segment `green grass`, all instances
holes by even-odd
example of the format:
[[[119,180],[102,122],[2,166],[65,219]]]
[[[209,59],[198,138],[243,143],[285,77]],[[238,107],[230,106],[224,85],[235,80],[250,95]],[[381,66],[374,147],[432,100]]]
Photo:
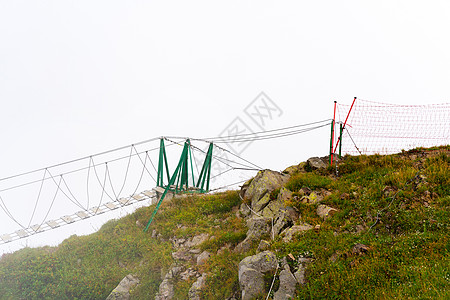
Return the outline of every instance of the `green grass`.
[[[450,146],[428,149],[416,149],[389,156],[347,156],[338,166],[338,176],[334,167],[320,172],[310,170],[300,171],[291,177],[285,187],[299,195],[307,188],[318,193],[328,191],[322,202],[339,210],[325,222],[316,215],[317,204],[310,205],[302,203],[299,197],[291,199],[288,204],[297,209],[303,222],[321,225],[320,229],[308,231],[294,237],[290,243],[284,243],[280,237],[271,242],[270,248],[280,259],[288,255],[314,258],[307,271],[307,283],[298,289],[296,299],[450,299],[450,293],[450,154]],[[247,254],[234,253],[232,249],[246,237],[245,220],[236,216],[236,208],[241,202],[238,192],[232,191],[226,193],[180,197],[164,203],[147,233],[137,224],[146,224],[154,207],[140,209],[122,219],[109,221],[97,233],[87,236],[72,236],[57,247],[28,248],[3,256],[0,262],[0,299],[104,299],[126,274],[136,274],[142,282],[132,293],[132,299],[153,299],[165,273],[173,262],[171,254],[174,250],[169,239],[174,236],[187,238],[206,232],[211,238],[198,247],[213,254],[203,266],[194,266],[198,271],[209,274],[201,299],[225,299],[232,296],[239,296],[238,264],[246,256],[256,253],[257,242]],[[195,278],[188,280],[175,282],[176,299],[184,299]],[[353,254],[352,249],[357,242],[369,246],[370,250],[364,255]],[[277,199],[278,189],[270,193],[271,199]],[[160,239],[151,238],[154,229],[160,235]],[[267,274],[267,285],[271,284],[272,274]],[[289,261],[290,267],[295,267],[296,261]]]
[[[449,271],[448,262],[449,248],[449,240],[437,238],[432,234],[417,234],[399,237],[381,237],[371,233],[361,236],[343,235],[337,238],[325,232],[319,234],[314,240],[317,248],[313,251],[315,260],[308,272],[308,277],[315,279],[309,281],[307,285],[300,289],[297,299],[317,299],[321,298],[334,299],[353,299],[357,298],[378,299],[412,298],[417,299],[448,299],[449,293],[448,289],[449,281],[446,277]],[[351,254],[351,249],[355,242],[360,242],[370,245],[373,249],[366,255],[360,256]],[[333,263],[329,259],[334,251],[339,251],[343,254]],[[313,237],[306,236],[302,244],[310,242]],[[321,247],[317,247],[318,240],[323,241]]]
[[[142,227],[136,225],[136,221],[146,225],[154,207],[139,209],[134,213],[119,220],[110,220],[97,233],[86,236],[72,236],[57,247],[49,247],[32,249],[28,248],[3,256],[0,263],[0,299],[105,299],[122,278],[131,273],[137,274],[141,282],[132,295],[137,299],[150,299],[155,295],[162,280],[161,276],[169,267],[173,261],[171,254],[173,250],[168,238],[174,235],[187,237],[206,232],[216,236],[213,243],[207,248],[216,250],[227,243],[235,244],[245,238],[244,224],[238,221],[230,209],[241,201],[236,191],[204,196],[191,196],[173,200],[162,207],[148,233],[144,233]],[[151,238],[151,232],[154,228],[162,234],[163,240]],[[228,218],[228,222],[221,222],[218,229],[215,221]]]
[[[449,199],[450,195],[450,167],[447,149],[438,148],[438,153],[431,153],[422,159],[410,159],[406,155],[347,157],[338,168],[340,176],[329,185],[323,186],[332,190],[332,194],[324,199],[325,203],[340,210],[333,218],[323,223],[320,232],[310,231],[299,237],[292,244],[275,243],[272,248],[281,250],[280,257],[289,253],[297,254],[311,250],[310,256],[315,259],[308,272],[309,282],[298,291],[297,299],[450,299],[450,238],[448,234],[450,227]],[[372,248],[367,255],[353,255],[351,249],[357,243],[364,243]],[[356,225],[362,225],[366,230],[356,233]],[[370,231],[380,210],[380,219]],[[338,254],[335,262],[329,261],[333,254]]]
[[[297,191],[304,187],[312,189],[327,188],[329,187],[332,181],[329,177],[313,173],[299,173],[292,176],[286,185],[287,188],[292,191]]]
[[[233,253],[231,251],[225,250],[223,254],[215,256],[212,256],[205,267],[205,270],[211,275],[207,277],[207,288],[202,291],[202,297],[205,299],[225,299],[233,295],[235,291],[239,290],[238,269],[239,263],[246,255]]]

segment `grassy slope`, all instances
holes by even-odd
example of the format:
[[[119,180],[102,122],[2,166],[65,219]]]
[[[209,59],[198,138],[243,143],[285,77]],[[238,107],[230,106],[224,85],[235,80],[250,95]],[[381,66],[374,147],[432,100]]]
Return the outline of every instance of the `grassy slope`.
[[[444,147],[437,150],[418,150],[396,155],[347,157],[338,167],[339,177],[334,176],[335,170],[331,168],[324,172],[302,172],[293,176],[286,186],[296,194],[304,187],[332,192],[322,202],[340,210],[331,218],[324,222],[315,214],[316,206],[303,204],[294,199],[288,204],[300,210],[302,221],[321,226],[320,230],[307,232],[286,244],[277,239],[269,246],[280,258],[288,255],[313,257],[314,261],[307,273],[308,283],[298,290],[298,299],[410,298],[419,299],[450,299],[450,239],[449,235],[450,203],[450,147]],[[166,203],[159,212],[148,233],[143,233],[142,226],[148,220],[153,208],[143,208],[124,218],[108,222],[97,233],[87,236],[72,236],[58,247],[28,248],[4,256],[0,262],[0,299],[104,299],[124,276],[131,273],[137,274],[142,283],[132,292],[135,299],[153,299],[164,274],[173,261],[171,244],[168,240],[171,236],[186,237],[206,232],[215,238],[202,244],[202,249],[215,253],[221,247],[227,244],[232,247],[245,238],[246,229],[243,219],[237,218],[232,208],[241,203],[236,191],[219,194],[179,198]],[[238,263],[243,257],[255,253],[254,249],[242,255],[226,251],[219,255],[213,255],[199,271],[210,273],[203,299],[226,299],[238,289]],[[176,299],[185,299],[191,282],[180,281],[176,286]],[[357,243],[368,245],[372,249],[365,255],[352,254],[351,249]],[[377,212],[388,206],[375,226],[369,230],[376,220]],[[153,229],[160,233],[163,240],[150,237]]]

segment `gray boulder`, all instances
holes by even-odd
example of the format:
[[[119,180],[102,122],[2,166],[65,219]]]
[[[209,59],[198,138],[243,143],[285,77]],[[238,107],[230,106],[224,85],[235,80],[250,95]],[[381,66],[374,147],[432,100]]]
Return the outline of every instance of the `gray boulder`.
[[[241,199],[243,199],[247,190],[252,182],[254,178],[252,178],[250,179],[244,183],[241,187],[240,194],[239,192]]]
[[[315,204],[320,202],[322,201],[324,197],[320,194],[322,193],[310,192],[309,195],[306,195],[301,198],[302,203],[312,205],[310,204]]]
[[[258,238],[259,238],[270,231],[269,219],[258,217],[254,217],[256,218],[252,218],[247,221],[247,226],[249,229],[247,233],[247,236],[252,236]]]
[[[265,234],[270,233],[270,220],[265,218],[259,217],[254,217],[247,220],[247,226],[249,229],[246,238],[240,243],[235,247],[235,252],[240,253],[249,251],[253,243],[258,241]]]
[[[291,207],[286,207],[280,209],[274,220],[274,224],[273,229],[275,237],[276,236],[282,231],[286,228],[291,226],[298,220],[299,216],[299,214]]]
[[[321,218],[325,220],[332,216],[333,214],[337,212],[337,209],[335,209],[331,207],[324,205],[319,205],[317,208],[317,213]]]
[[[261,295],[264,291],[264,275],[256,270],[247,266],[239,266],[239,280],[242,293],[242,300],[250,300],[255,298]]]
[[[189,290],[188,295],[188,299],[191,300],[200,300],[201,293],[201,289],[204,287],[206,280],[206,274],[204,274],[198,278],[197,281],[195,281]]]
[[[299,163],[301,164],[291,166],[287,168],[283,171],[283,173],[291,175],[304,171],[304,167],[306,163],[304,162]]]
[[[280,282],[278,291],[276,292],[275,292],[273,300],[284,300],[291,299],[293,298],[295,294],[297,281],[293,274],[291,272],[288,264],[285,264],[284,269],[280,272],[279,279]]]
[[[307,160],[307,164],[310,168],[314,170],[316,169],[320,170],[321,169],[326,169],[327,167],[327,165],[325,161],[318,157],[312,157]]]
[[[295,277],[298,283],[298,284],[303,285],[306,283],[305,273],[306,273],[307,266],[311,263],[312,259],[310,258],[299,258],[299,264],[298,269],[294,274]]]
[[[261,240],[257,248],[257,251],[260,252],[268,250],[269,246],[270,248],[270,244],[269,242],[265,240]]]
[[[193,258],[190,252],[187,250],[185,250],[181,249],[177,251],[172,253],[172,257],[177,260],[189,261],[190,260]]]
[[[133,287],[139,283],[139,279],[133,275],[130,274],[125,277],[121,280],[119,284],[110,294],[106,299],[109,300],[126,300],[130,299],[130,291]]]
[[[289,175],[269,170],[262,170],[264,171],[259,171],[257,175],[245,186],[241,190],[241,196],[247,203],[251,203],[252,210],[258,213],[263,210],[265,206],[267,206],[270,201],[270,193],[276,189],[282,187],[286,183],[290,176]]]
[[[278,216],[276,215],[279,215],[280,210],[286,209],[287,202],[292,198],[293,193],[284,187],[282,187],[279,192],[276,200],[270,200],[260,213],[263,217],[268,218],[274,218]],[[268,200],[269,199],[269,195],[267,195]]]
[[[246,203],[242,203],[240,206],[239,211],[240,215],[244,217],[246,217],[250,215],[251,213],[250,209]]]
[[[270,251],[265,251],[255,255],[244,258],[239,264],[239,281],[242,293],[242,300],[248,300],[253,299],[259,295],[264,292],[264,273],[275,270],[278,264],[277,259],[274,253]]]
[[[200,265],[198,266],[205,264],[205,263],[209,258],[212,255],[209,252],[205,251],[203,251],[197,258],[197,265]]]
[[[363,255],[367,253],[367,252],[371,250],[372,249],[368,246],[360,243],[357,243],[352,249],[352,254],[355,255]]]
[[[179,274],[181,280],[187,281],[192,277],[198,277],[197,275],[199,274],[193,267],[189,268],[183,272]]]
[[[159,291],[155,297],[155,300],[168,300],[173,299],[174,295],[174,287],[173,283],[178,275],[184,270],[184,267],[180,266],[173,266],[165,276],[163,281],[162,282],[159,287]]]
[[[284,203],[292,199],[292,196],[293,192],[284,187],[282,187],[278,195],[277,200],[278,200]]]
[[[290,242],[294,236],[295,235],[301,232],[310,230],[314,228],[313,226],[306,223],[299,225],[295,225],[291,227],[284,230],[281,234],[282,235],[284,235],[283,240],[285,242]]]
[[[262,217],[272,219],[270,218],[275,218],[279,211],[281,209],[285,208],[285,204],[283,202],[276,199],[277,200],[270,200],[264,208],[259,213]],[[269,195],[268,194],[266,198],[269,199]]]
[[[188,240],[184,245],[186,246],[184,247],[194,247],[198,246],[209,239],[209,234],[205,233],[198,235],[193,237],[193,238]]]

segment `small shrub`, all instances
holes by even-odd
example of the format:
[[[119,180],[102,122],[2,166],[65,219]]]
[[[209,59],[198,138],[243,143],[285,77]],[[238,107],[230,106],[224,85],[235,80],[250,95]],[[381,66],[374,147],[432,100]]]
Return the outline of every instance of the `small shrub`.
[[[276,200],[280,192],[280,188],[278,188],[274,190],[270,193],[270,200]]]

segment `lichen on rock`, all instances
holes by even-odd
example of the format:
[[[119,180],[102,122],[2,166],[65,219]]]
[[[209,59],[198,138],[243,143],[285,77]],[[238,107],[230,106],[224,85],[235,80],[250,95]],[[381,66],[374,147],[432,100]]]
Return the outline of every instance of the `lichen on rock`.
[[[264,290],[264,274],[270,271],[276,270],[278,264],[277,259],[274,253],[270,251],[265,251],[255,255],[244,258],[239,264],[239,270],[238,274],[239,278],[239,281],[242,293],[242,300],[249,300],[261,295]]]

